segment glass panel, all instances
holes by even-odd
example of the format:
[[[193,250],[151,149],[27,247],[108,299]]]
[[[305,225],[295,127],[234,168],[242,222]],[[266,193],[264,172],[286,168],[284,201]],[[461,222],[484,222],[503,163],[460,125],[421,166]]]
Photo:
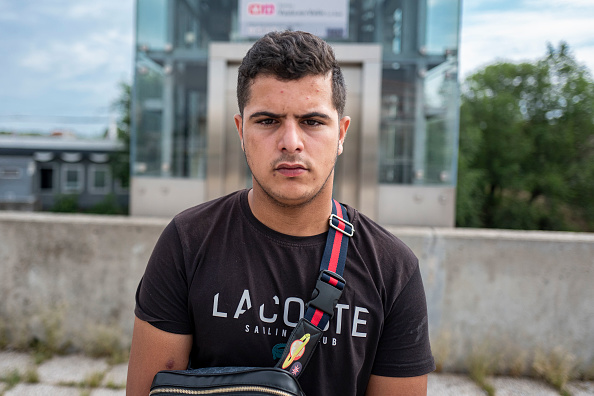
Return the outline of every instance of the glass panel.
[[[417,96],[414,81],[414,65],[403,66],[398,64],[383,70],[382,93],[382,101],[379,157],[380,163],[379,182],[384,183],[401,183],[408,184],[412,182],[413,168],[413,156],[415,112]]]
[[[137,42],[139,48],[154,50],[162,50],[166,47],[167,41],[167,7],[168,1],[160,0],[137,0]]]
[[[456,74],[460,0],[349,0],[348,37],[331,41],[359,43],[374,42],[383,45],[382,110],[380,138],[380,183],[455,183],[458,92]],[[208,46],[213,41],[231,42],[250,41],[239,35],[238,0],[137,0],[137,65],[135,79],[135,122],[134,175],[204,178],[206,162],[206,89]],[[173,46],[168,48],[168,39]]]
[[[429,71],[426,76],[424,83],[424,103],[426,123],[426,145],[424,173],[424,184],[455,184],[455,150],[457,143],[458,107],[457,60],[453,57],[449,57],[447,61]]]
[[[427,0],[426,41],[425,47],[428,54],[443,54],[449,50],[457,51],[459,39],[458,35],[459,27],[460,4],[459,0]]]
[[[206,104],[207,100],[206,93],[206,81],[207,69],[206,62],[189,62],[185,63],[179,62],[175,75],[175,121],[172,151],[172,176],[179,177],[206,178]]]
[[[205,39],[204,30],[204,25],[203,21],[205,21],[204,12],[205,6],[200,1],[190,0],[191,1],[176,2],[176,20],[177,24],[175,28],[175,37],[174,44],[175,48],[194,49],[206,48],[207,43]]]
[[[136,139],[136,151],[134,169],[134,175],[148,175],[155,176],[160,175],[161,161],[161,144],[162,124],[163,100],[163,72],[161,66],[147,59],[141,59],[138,63],[136,77],[135,101],[137,110],[135,113]]]
[[[417,42],[418,32],[417,26],[418,14],[418,2],[409,0],[387,0],[382,2],[381,10],[375,22],[378,29],[381,29],[381,35],[374,41],[383,44],[383,55],[384,61],[400,59],[403,56],[418,56],[418,46]]]

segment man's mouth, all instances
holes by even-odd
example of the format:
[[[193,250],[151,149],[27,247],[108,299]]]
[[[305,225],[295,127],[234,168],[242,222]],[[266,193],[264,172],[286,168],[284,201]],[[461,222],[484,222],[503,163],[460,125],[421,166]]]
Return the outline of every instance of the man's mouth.
[[[301,175],[307,172],[307,170],[303,165],[299,164],[294,164],[280,163],[275,169],[277,172],[286,177],[296,177]]]

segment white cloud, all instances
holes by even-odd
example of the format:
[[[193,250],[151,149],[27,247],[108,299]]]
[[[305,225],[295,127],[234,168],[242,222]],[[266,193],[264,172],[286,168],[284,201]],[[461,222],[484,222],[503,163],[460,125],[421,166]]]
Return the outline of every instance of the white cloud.
[[[594,42],[592,38],[594,9],[594,4],[588,4],[581,0],[564,0],[563,3],[581,4],[590,12],[578,7],[546,7],[548,3],[557,5],[559,1],[547,0],[539,1],[539,6],[530,9],[482,12],[474,11],[468,14],[463,14],[460,55],[460,74],[462,78],[486,64],[501,60],[519,61],[532,60],[545,55],[547,42],[557,46],[560,41],[567,42],[579,61],[587,63],[590,69],[594,71],[594,57],[592,49]],[[526,0],[524,5],[533,0]]]
[[[32,1],[0,0],[0,53],[9,53],[10,57],[0,57],[0,108],[0,114],[59,115],[103,115],[111,112],[110,104],[119,94],[118,82],[123,81],[131,82],[133,66],[133,16],[134,0],[104,0],[97,2],[72,0]],[[89,126],[88,131],[77,128],[82,133],[94,133]],[[50,127],[41,124],[37,127],[45,130]],[[98,130],[104,129],[100,125],[92,127]],[[18,128],[25,128],[24,124]]]
[[[591,10],[592,8],[592,0],[525,0],[521,3],[526,7],[531,8],[540,9],[540,10],[553,8],[558,9],[567,9],[569,8],[574,10],[577,8],[584,7]]]
[[[81,37],[69,42],[61,41],[53,41],[39,45],[33,45],[19,63],[23,66],[37,73],[51,73],[56,79],[68,79],[94,72],[99,69],[116,70],[125,70],[131,68],[132,37],[118,30],[110,30],[100,33],[94,33],[86,37]]]
[[[131,17],[130,9],[133,10],[133,0],[103,0],[94,2],[90,1],[64,0],[53,0],[51,1],[22,1],[19,5],[17,2],[4,6],[9,10],[13,11],[17,10],[21,18],[28,21],[39,21],[43,19],[58,20],[78,19],[86,21],[99,20],[109,23],[122,17]],[[0,1],[0,11],[3,5]]]
[[[98,19],[102,19],[116,16],[123,11],[131,7],[124,1],[97,1],[93,2],[87,1],[78,1],[76,2],[69,2],[68,7],[65,13],[68,17],[76,19],[86,19],[91,18]]]

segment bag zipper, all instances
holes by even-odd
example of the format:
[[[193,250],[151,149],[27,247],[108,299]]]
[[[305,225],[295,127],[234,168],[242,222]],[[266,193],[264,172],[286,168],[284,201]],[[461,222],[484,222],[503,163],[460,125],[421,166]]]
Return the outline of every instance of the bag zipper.
[[[293,396],[293,394],[284,391],[258,386],[231,386],[217,389],[194,390],[181,388],[160,388],[152,390],[149,394],[149,396],[156,395],[162,393],[169,393],[191,395],[215,395],[221,393],[248,392],[261,392],[267,394],[279,396]]]

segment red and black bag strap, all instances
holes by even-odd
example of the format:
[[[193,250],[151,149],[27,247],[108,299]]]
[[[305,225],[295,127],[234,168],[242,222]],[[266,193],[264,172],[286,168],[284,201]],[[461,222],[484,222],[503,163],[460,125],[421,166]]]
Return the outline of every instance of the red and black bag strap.
[[[354,235],[354,229],[349,220],[346,208],[333,198],[332,203],[332,214],[329,219],[330,226],[323,256],[321,261],[319,275],[311,298],[306,307],[305,313],[291,334],[280,359],[276,366],[281,368],[297,377],[301,374],[316,348],[324,331],[329,327],[329,321],[333,317],[335,308],[345,286],[346,282],[342,276],[344,272],[349,240]]]

